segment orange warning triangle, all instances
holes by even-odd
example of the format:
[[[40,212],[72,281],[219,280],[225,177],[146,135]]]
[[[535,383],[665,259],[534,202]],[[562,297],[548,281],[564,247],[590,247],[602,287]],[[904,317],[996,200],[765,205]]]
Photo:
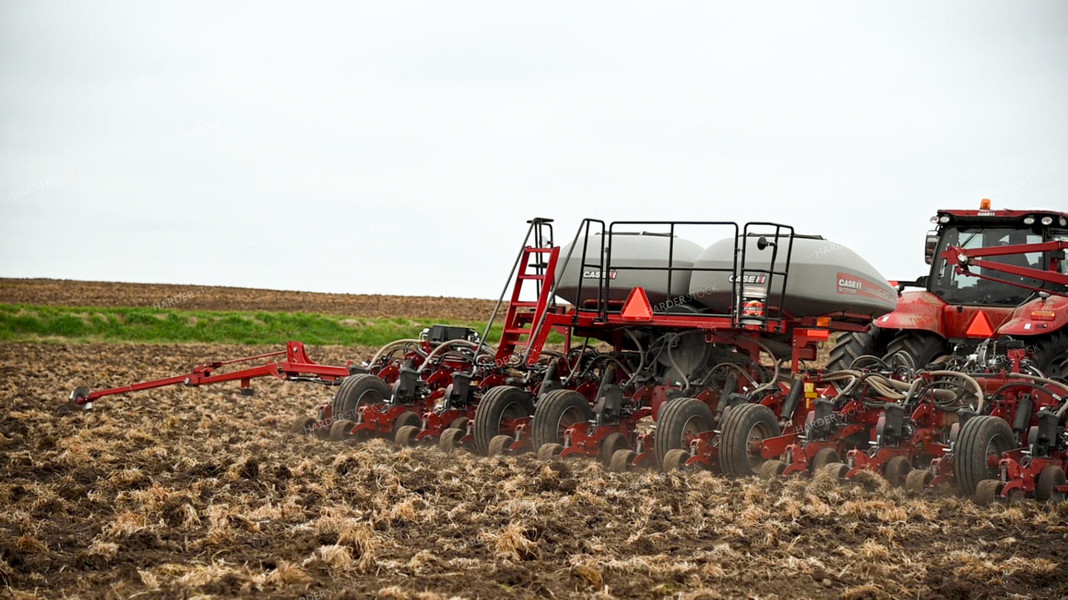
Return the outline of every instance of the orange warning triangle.
[[[623,320],[644,321],[652,320],[652,309],[646,293],[642,287],[634,287],[624,304],[622,311]]]
[[[966,331],[966,335],[970,337],[980,337],[987,338],[992,336],[993,331],[989,321],[984,312],[980,310]]]

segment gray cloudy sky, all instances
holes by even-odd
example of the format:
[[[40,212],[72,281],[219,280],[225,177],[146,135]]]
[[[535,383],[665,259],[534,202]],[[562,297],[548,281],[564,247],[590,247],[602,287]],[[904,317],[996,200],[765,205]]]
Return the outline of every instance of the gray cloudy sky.
[[[620,3],[384,2],[367,3],[65,2],[7,0],[0,13],[0,276],[231,285],[321,291],[496,297],[530,216],[555,217],[558,239],[571,236],[580,218],[630,219],[778,220],[849,246],[892,279],[923,274],[922,239],[935,208],[973,208],[985,196],[1001,207],[1068,208],[1068,4],[1061,2]]]

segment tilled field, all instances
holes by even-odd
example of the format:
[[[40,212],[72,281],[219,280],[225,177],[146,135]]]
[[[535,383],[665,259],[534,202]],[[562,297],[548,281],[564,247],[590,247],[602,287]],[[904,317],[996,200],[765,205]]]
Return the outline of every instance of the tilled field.
[[[353,447],[285,433],[290,422],[331,392],[318,386],[263,381],[252,398],[238,396],[235,387],[171,388],[107,400],[88,412],[61,410],[66,392],[78,383],[99,386],[180,372],[200,359],[241,354],[257,348],[189,346],[0,344],[0,596],[13,597],[175,598],[179,597],[384,598],[799,598],[1068,598],[1068,505],[977,506],[950,496],[911,499],[876,476],[846,486],[821,477],[811,481],[732,481],[706,473],[661,474],[650,472],[611,475],[590,461],[539,462],[531,456],[484,459],[461,453],[446,456],[434,448],[396,450],[381,440]],[[315,358],[331,363],[354,357],[350,349],[316,349]]]
[[[0,279],[0,303],[76,306],[131,307],[161,307],[190,310],[247,311],[292,311],[365,317],[428,319],[448,319],[464,321],[483,321],[489,318],[495,302],[488,300],[433,297],[337,294],[224,287],[77,281],[40,279]]]

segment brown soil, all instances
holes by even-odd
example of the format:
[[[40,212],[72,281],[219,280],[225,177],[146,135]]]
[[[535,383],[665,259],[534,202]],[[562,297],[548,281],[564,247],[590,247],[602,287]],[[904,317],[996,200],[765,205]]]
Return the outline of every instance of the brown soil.
[[[92,411],[63,411],[65,393],[76,385],[99,386],[176,373],[203,357],[240,355],[258,348],[190,346],[0,344],[0,596],[151,598],[254,596],[272,598],[644,598],[1068,598],[1068,505],[979,506],[948,496],[911,499],[876,477],[843,486],[834,481],[731,481],[706,472],[663,475],[651,472],[611,475],[590,461],[540,462],[531,456],[487,459],[464,454],[444,455],[434,448],[396,450],[381,440],[352,447],[286,433],[290,422],[330,396],[330,390],[309,384],[261,381],[254,397],[241,397],[235,387],[169,388],[100,401]],[[317,347],[314,358],[327,362],[347,360],[350,349]]]
[[[38,305],[151,307],[156,306],[187,310],[248,311],[252,310],[321,313],[363,317],[396,317],[484,321],[488,319],[495,302],[490,300],[431,297],[336,294],[223,287],[158,284],[145,284],[37,279],[0,279],[0,303],[34,304]]]

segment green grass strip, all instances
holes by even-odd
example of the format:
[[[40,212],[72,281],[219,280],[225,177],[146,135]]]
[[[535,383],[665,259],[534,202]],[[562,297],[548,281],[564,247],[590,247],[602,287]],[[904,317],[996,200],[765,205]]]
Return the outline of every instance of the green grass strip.
[[[296,340],[315,345],[380,346],[397,339],[417,337],[424,328],[434,324],[462,325],[482,333],[486,323],[396,318],[361,318],[305,313],[263,312],[193,311],[147,308],[74,307],[0,304],[0,341],[24,341],[180,343],[237,344],[264,345]],[[495,343],[500,339],[501,325],[498,321],[490,333],[488,342]],[[563,339],[554,333],[549,342],[558,343]]]

